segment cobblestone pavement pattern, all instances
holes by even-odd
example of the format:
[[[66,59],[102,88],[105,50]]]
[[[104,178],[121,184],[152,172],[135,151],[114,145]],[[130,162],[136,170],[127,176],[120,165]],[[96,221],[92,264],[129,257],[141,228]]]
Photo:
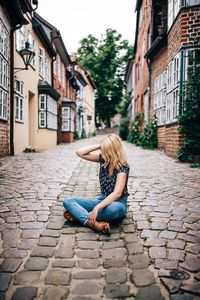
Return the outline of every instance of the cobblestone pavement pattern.
[[[122,299],[153,300],[196,300],[200,298],[200,170],[192,169],[186,164],[180,164],[158,151],[143,150],[125,142],[126,148],[131,169],[129,183],[129,213],[121,224],[112,224],[112,233],[110,237],[95,233],[88,228],[73,224],[64,223],[62,202],[65,197],[73,195],[95,198],[98,193],[98,164],[81,160],[76,156],[74,150],[84,145],[98,142],[101,137],[97,136],[90,139],[81,140],[72,144],[57,146],[55,149],[34,154],[24,154],[14,157],[0,159],[0,223],[1,237],[0,244],[1,248],[0,257],[0,299],[15,300],[43,299],[48,300],[70,299],[77,300]]]

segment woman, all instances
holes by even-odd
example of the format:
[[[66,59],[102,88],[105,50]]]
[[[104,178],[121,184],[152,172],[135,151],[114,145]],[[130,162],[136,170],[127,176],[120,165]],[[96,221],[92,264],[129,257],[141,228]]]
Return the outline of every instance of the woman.
[[[65,199],[63,204],[66,210],[64,213],[65,218],[70,221],[76,220],[90,227],[95,230],[106,234],[110,234],[110,227],[108,221],[120,219],[125,216],[127,209],[127,199],[128,195],[127,185],[129,170],[122,144],[119,137],[114,134],[110,134],[105,137],[102,140],[99,144],[82,148],[75,153],[80,157],[87,160],[100,163],[99,179],[101,192],[98,198],[94,200],[91,200],[73,197]],[[93,153],[97,150],[101,150],[101,154]]]

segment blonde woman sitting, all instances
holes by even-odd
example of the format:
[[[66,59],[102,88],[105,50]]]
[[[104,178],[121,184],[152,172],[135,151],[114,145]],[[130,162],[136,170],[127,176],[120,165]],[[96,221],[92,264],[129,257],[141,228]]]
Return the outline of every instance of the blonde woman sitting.
[[[78,156],[84,159],[95,162],[100,163],[99,179],[101,192],[98,198],[94,200],[84,199],[85,198],[70,197],[64,200],[63,204],[66,210],[64,213],[65,218],[70,221],[76,220],[85,225],[86,225],[95,230],[106,234],[110,234],[110,230],[109,221],[117,220],[122,218],[126,215],[127,209],[127,199],[129,194],[127,188],[127,184],[129,172],[129,167],[127,163],[125,153],[120,138],[114,134],[108,134],[99,144],[82,148],[76,151]],[[92,152],[97,150],[101,150],[100,155]]]

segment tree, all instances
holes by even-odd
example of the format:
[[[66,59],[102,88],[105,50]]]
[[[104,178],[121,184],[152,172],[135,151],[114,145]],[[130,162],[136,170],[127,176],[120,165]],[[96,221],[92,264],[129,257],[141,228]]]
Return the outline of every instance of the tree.
[[[95,83],[97,89],[96,94],[96,116],[100,118],[102,121],[106,121],[107,127],[110,127],[110,118],[114,116],[117,111],[117,107],[123,98],[125,89],[124,76],[126,64],[133,50],[132,46],[129,45],[127,40],[122,40],[122,35],[111,29],[107,29],[103,39],[99,40],[90,34],[85,38],[80,41],[80,46],[77,52],[77,58],[81,65],[88,71]]]

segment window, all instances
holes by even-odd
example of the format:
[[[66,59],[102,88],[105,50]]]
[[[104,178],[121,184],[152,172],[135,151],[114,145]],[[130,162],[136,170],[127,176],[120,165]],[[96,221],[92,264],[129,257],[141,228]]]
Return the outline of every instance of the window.
[[[16,47],[17,51],[19,51],[24,48],[25,44],[25,26],[23,25],[20,29],[16,30]]]
[[[39,48],[39,53],[38,57],[39,63],[39,73],[44,79],[45,69],[45,50],[43,48]]]
[[[39,128],[45,128],[57,130],[57,103],[53,98],[48,95],[44,94],[40,94],[39,97]]]
[[[4,24],[0,18],[0,119],[7,120],[8,97],[8,79],[9,65],[8,61],[9,57],[9,34]]]
[[[65,87],[65,68],[63,64],[62,67],[62,86]]]
[[[179,91],[180,71],[180,53],[178,53],[169,64],[167,70],[167,93],[166,112],[166,123],[171,123],[176,121],[179,113]]]
[[[192,80],[193,76],[194,67],[199,68],[200,68],[200,49],[198,48],[194,49],[189,49],[185,51],[185,75],[184,73],[185,80]]]
[[[17,79],[15,81],[15,120],[19,122],[23,122],[24,114],[24,83],[21,81]]]
[[[62,107],[62,131],[70,131],[70,107]]]
[[[35,42],[31,33],[29,31],[28,36],[28,41],[33,52],[34,51],[35,53]],[[35,68],[36,66],[35,55],[31,61],[31,66]]]
[[[159,75],[159,76],[155,78],[154,85],[154,109],[157,119],[158,125],[162,125],[165,124],[165,120],[166,118],[165,114],[166,114],[165,110],[166,104],[166,71],[165,71]]]

